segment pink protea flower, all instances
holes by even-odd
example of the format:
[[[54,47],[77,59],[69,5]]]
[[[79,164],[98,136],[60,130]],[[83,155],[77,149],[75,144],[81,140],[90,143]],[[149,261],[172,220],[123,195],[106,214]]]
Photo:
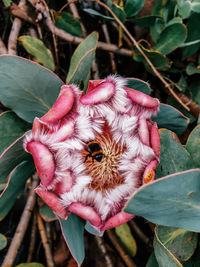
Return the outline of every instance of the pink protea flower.
[[[24,144],[26,150],[32,154],[41,183],[35,191],[52,209],[60,217],[66,219],[70,212],[74,213],[87,220],[97,229],[101,231],[123,224],[135,216],[123,212],[123,208],[135,190],[144,183],[150,182],[155,176],[155,169],[159,161],[160,141],[156,123],[150,121],[150,116],[159,110],[159,101],[138,91],[126,87],[126,80],[115,76],[110,76],[104,80],[90,81],[86,96],[74,85],[63,85],[57,100],[49,112],[39,119],[35,118],[32,131],[27,134]]]

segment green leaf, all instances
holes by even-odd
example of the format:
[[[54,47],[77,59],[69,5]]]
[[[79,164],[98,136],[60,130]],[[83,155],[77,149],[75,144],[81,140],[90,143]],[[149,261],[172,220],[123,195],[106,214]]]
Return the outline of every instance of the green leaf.
[[[198,246],[193,255],[187,262],[183,262],[183,266],[185,267],[189,267],[193,266],[191,267],[196,267],[200,266],[200,247]]]
[[[33,263],[22,263],[16,266],[17,267],[44,267],[44,265],[36,262],[31,262]]]
[[[133,236],[132,235],[130,228],[127,223],[125,223],[115,228],[115,232],[118,237],[123,245],[128,254],[133,257],[135,256],[137,251],[137,247],[136,242]]]
[[[159,267],[159,266],[156,259],[155,254],[153,251],[151,255],[149,258],[147,263],[145,267]]]
[[[150,94],[150,85],[146,82],[142,80],[134,78],[127,78],[127,80],[126,87],[134,89],[144,93],[148,95]]]
[[[107,0],[107,4],[110,8],[112,10],[122,23],[125,23],[126,15],[126,14],[123,9],[120,8],[120,6],[112,2],[112,0]]]
[[[72,57],[71,58],[70,65],[66,81],[67,84],[76,83],[74,84],[79,84],[83,81],[84,87],[84,91],[86,90],[88,81],[88,75],[90,72],[94,58],[98,39],[98,34],[97,32],[93,32],[83,41],[79,45],[76,49]]]
[[[161,226],[157,226],[155,230],[157,235],[157,236],[162,244],[178,259],[182,261],[186,261],[191,258],[192,254],[193,255],[196,248],[197,247],[198,235],[197,233],[192,232],[179,228]]]
[[[159,128],[166,128],[174,132],[179,135],[180,135],[186,130],[189,123],[189,119],[183,115],[180,111],[173,107],[169,105],[165,104],[160,104],[160,109],[156,116],[152,116],[152,120],[156,122],[157,122]]]
[[[161,148],[160,162],[157,168],[156,173],[156,177],[159,178],[164,176],[182,171],[193,168],[193,164],[191,156],[188,152],[181,144],[177,136],[172,132],[168,130],[163,130],[163,129],[158,132],[160,132]]]
[[[112,17],[106,16],[99,12],[93,9],[89,8],[85,8],[82,10],[91,15],[93,15],[101,18],[105,21],[114,21],[114,18]]]
[[[200,1],[198,0],[193,0],[191,4],[191,10],[197,13],[200,13]]]
[[[178,12],[180,16],[184,19],[189,18],[191,13],[191,3],[189,1],[181,0],[177,0],[178,8]]]
[[[194,122],[196,120],[194,116],[193,116],[188,112],[172,97],[168,97],[167,103],[172,106],[179,110],[184,115],[188,118],[190,119],[190,123]]]
[[[63,12],[60,14],[59,12],[55,12],[54,14],[55,24],[57,27],[65,31],[70,34],[80,37],[82,36],[82,32],[80,24],[80,21],[72,16],[71,14],[67,12]]]
[[[193,102],[194,100],[199,106],[200,104],[200,82],[198,81],[199,82],[195,82],[190,85],[189,90],[191,91],[192,95]]]
[[[6,106],[12,109],[17,115],[25,120],[25,121],[32,122],[35,117],[40,117],[47,113],[56,100],[59,93],[60,87],[64,84],[55,74],[43,67],[31,61],[19,57],[6,55],[4,56],[0,56],[0,101]]]
[[[53,57],[51,52],[45,45],[42,41],[34,37],[28,36],[28,35],[26,36],[20,36],[18,39],[28,53],[35,57],[37,61],[43,65],[45,67],[53,71],[55,70],[55,66]]]
[[[125,209],[125,212],[143,217],[151,222],[166,226],[177,227],[196,232],[200,232],[200,223],[199,225],[200,217],[200,169],[192,169],[182,172],[173,174],[154,181],[147,185],[140,187],[134,194],[132,198]]]
[[[141,44],[140,46],[141,48],[145,54],[156,68],[159,70],[166,70],[170,67],[170,63],[167,57],[160,52],[159,51],[155,51],[144,48]],[[135,54],[133,57],[134,60],[138,62],[141,62],[145,65],[146,69],[150,72],[152,72],[148,64],[142,55],[135,49]]]
[[[192,13],[188,20],[186,24],[186,26],[188,30],[188,35],[186,41],[186,43],[194,41],[200,39],[200,32],[197,26],[197,25],[200,20],[200,14]],[[188,47],[183,48],[181,49],[182,55],[182,59],[184,60],[191,56],[192,55],[197,52],[197,51],[200,47],[200,43],[196,43],[198,44],[194,44]]]
[[[187,30],[185,24],[175,23],[165,28],[162,32],[159,38],[157,43],[153,48],[153,49],[161,52],[162,53],[166,55],[170,53],[180,46],[186,40],[187,34]]]
[[[7,186],[0,196],[0,220],[2,220],[6,216],[13,206],[17,198],[24,190],[25,185],[28,178],[34,173],[35,169],[35,167],[33,161],[24,161],[18,166],[10,173],[8,182]]]
[[[173,267],[182,267],[182,265],[177,259],[162,243],[157,235],[156,231],[155,234],[154,241],[153,243],[154,247],[154,251],[156,259],[158,263],[159,267],[164,267],[168,266]]]
[[[158,16],[150,15],[152,16],[147,16],[135,18],[132,18],[126,19],[130,22],[134,23],[136,25],[143,27],[149,27],[153,24],[154,24],[157,18],[162,18]]]
[[[3,0],[3,2],[5,6],[5,7],[9,7],[12,2],[12,0]]]
[[[23,147],[23,140],[25,135],[23,135],[20,137],[11,144],[0,156],[0,171],[1,169],[0,176],[0,181],[1,183],[6,181],[8,176],[13,169],[20,163],[25,160],[30,160],[32,159],[31,155],[26,152],[25,151]]]
[[[85,230],[86,230],[90,233],[97,236],[101,236],[99,237],[103,236],[103,233],[105,232],[100,232],[93,227],[87,220],[86,222],[85,226]]]
[[[39,211],[42,218],[47,222],[51,222],[57,219],[56,218],[56,217],[52,210],[48,205],[45,204],[39,208]]]
[[[0,154],[18,138],[26,131],[31,128],[31,125],[24,121],[19,118],[14,112],[10,111],[6,111],[6,112],[0,114],[0,138],[1,142],[0,143]]]
[[[124,7],[124,10],[127,16],[128,17],[132,17],[139,13],[139,12],[142,8],[144,6],[145,0],[127,0]]]
[[[200,124],[196,126],[190,134],[189,136],[186,144],[185,147],[190,154],[193,160],[195,167],[198,168],[200,167]]]
[[[151,37],[155,43],[157,42],[159,38],[161,33],[163,30],[165,26],[164,20],[160,18],[157,18],[154,23],[154,25],[153,23],[150,27],[150,31]]]
[[[186,74],[190,76],[196,74],[200,74],[200,69],[199,69],[194,65],[195,64],[191,62],[187,65],[186,70]]]
[[[0,250],[3,250],[7,245],[7,240],[6,236],[0,233]]]
[[[167,22],[168,23],[164,26],[167,27],[176,23],[182,24],[180,23],[182,23],[182,19],[179,17],[174,17],[174,18]]]
[[[81,218],[76,215],[72,213],[71,213],[67,219],[68,220],[64,220],[60,218],[59,217],[60,225],[62,230],[63,236],[69,248],[72,255],[77,262],[79,266],[81,265],[83,261],[85,256],[84,245],[84,226],[82,221]]]

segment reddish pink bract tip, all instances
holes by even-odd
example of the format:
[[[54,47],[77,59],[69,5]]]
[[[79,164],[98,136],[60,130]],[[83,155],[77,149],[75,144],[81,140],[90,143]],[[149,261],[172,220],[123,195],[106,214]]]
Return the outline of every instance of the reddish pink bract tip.
[[[97,227],[101,224],[101,220],[100,216],[96,213],[92,207],[86,206],[81,203],[77,202],[75,203],[73,203],[68,207],[69,211],[74,213],[86,220],[88,220],[93,226]]]
[[[55,103],[52,107],[40,120],[46,123],[53,123],[63,118],[71,109],[74,102],[74,95],[73,91],[72,86],[69,86],[65,85],[61,87],[61,90],[59,95]]]
[[[31,153],[33,157],[37,172],[41,180],[41,182],[44,186],[48,186],[51,182],[53,178],[55,170],[55,166],[54,159],[52,154],[47,147],[39,142],[35,141],[32,141],[28,143],[26,147],[27,151]]]
[[[96,87],[85,95],[80,98],[80,102],[85,105],[91,105],[100,104],[107,101],[112,97],[115,92],[115,84],[112,82],[106,81],[104,81],[101,83]]]
[[[159,101],[157,99],[153,98],[152,97],[141,92],[133,89],[127,88],[125,86],[126,93],[127,91],[127,96],[135,103],[139,105],[143,106],[147,108],[158,108],[159,106]]]
[[[68,213],[62,204],[59,198],[54,194],[48,191],[44,190],[43,190],[40,188],[36,188],[35,191],[50,208],[59,216],[63,219],[67,219],[66,218],[68,215]]]
[[[135,215],[129,214],[122,211],[118,213],[109,219],[106,223],[101,229],[101,231],[102,231],[112,228],[119,226],[122,224],[126,223],[127,222],[133,218],[135,217]]]
[[[152,148],[154,151],[157,157],[160,158],[160,136],[158,131],[157,124],[154,122],[151,129],[151,144]]]
[[[149,143],[149,137],[150,139],[149,133],[149,129],[146,118],[143,118],[143,117],[139,119],[139,123],[138,132],[141,142],[145,145],[147,146],[151,145]]]

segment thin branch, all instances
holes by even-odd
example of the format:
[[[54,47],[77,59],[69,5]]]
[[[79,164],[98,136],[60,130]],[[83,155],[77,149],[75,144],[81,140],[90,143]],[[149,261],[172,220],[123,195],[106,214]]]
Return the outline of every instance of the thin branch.
[[[38,5],[37,4],[38,0],[37,1],[33,0],[27,0],[37,9],[38,7],[38,12],[44,12],[44,15],[46,19],[46,24],[49,30],[62,39],[65,40],[70,43],[76,44],[80,44],[84,39],[84,38],[77,37],[70,34],[62,30],[55,26],[50,17],[46,15],[45,9],[43,9]],[[106,51],[108,51],[124,56],[132,57],[133,55],[133,51],[130,50],[125,48],[120,48],[117,46],[113,44],[108,44],[99,41],[97,44],[97,48]],[[16,16],[20,18],[22,18],[20,13],[17,13]]]
[[[70,2],[69,7],[74,17],[75,18],[79,20],[80,20],[80,18],[77,7],[76,6],[74,3],[71,3]],[[84,39],[87,35],[87,32],[85,27],[83,23],[80,21],[80,24]],[[69,4],[70,0],[68,0],[68,2]]]
[[[8,52],[6,47],[2,39],[1,38],[0,36],[0,54],[7,54]]]
[[[45,252],[47,264],[47,267],[53,267],[55,266],[53,260],[53,258],[50,247],[47,237],[46,231],[41,217],[39,213],[37,213],[37,221],[38,227],[40,234],[42,242]]]
[[[106,263],[106,267],[114,267],[114,266],[111,259],[108,254],[104,243],[103,238],[97,237],[99,236],[94,236],[95,239],[98,247],[104,257]]]
[[[27,200],[24,210],[21,217],[13,238],[5,258],[3,262],[2,267],[5,267],[12,266],[14,262],[20,246],[23,240],[23,238],[24,236],[29,223],[30,218],[35,204],[35,199],[36,199],[34,190],[38,184],[38,177],[36,173],[33,177],[33,181],[31,187]]]
[[[181,100],[173,90],[170,85],[170,84],[165,81],[165,80],[149,59],[145,54],[131,34],[121,21],[118,18],[110,8],[104,3],[99,0],[91,0],[89,1],[94,1],[105,8],[105,9],[109,11],[109,13],[113,16],[116,21],[122,28],[137,49],[145,59],[146,61],[149,65],[153,72],[160,80],[163,84],[164,86],[177,101],[178,102],[188,111],[190,111],[190,110]]]
[[[118,72],[117,71],[117,70],[114,58],[114,54],[111,52],[109,52],[110,59],[112,71],[114,73]],[[110,38],[106,24],[103,24],[102,27],[103,32],[105,37],[106,43],[110,44],[108,43],[110,43]]]
[[[113,244],[115,248],[118,252],[125,263],[128,267],[136,267],[135,263],[133,261],[129,256],[124,250],[121,246],[118,240],[114,234],[111,230],[107,230],[106,232],[109,238]]]
[[[34,251],[36,240],[36,228],[37,230],[36,225],[36,215],[34,212],[33,216],[33,220],[31,234],[29,249],[28,253],[27,262],[28,263],[30,263],[31,262]]]
[[[28,15],[27,8],[21,7],[23,6],[16,5],[16,4],[12,2],[11,6],[10,7],[10,13],[14,16],[15,16],[19,17],[28,22],[32,24],[34,24],[34,22],[32,18]]]
[[[65,31],[60,29],[55,26],[49,17],[46,20],[46,24],[50,31],[54,31],[57,36],[71,43],[78,44],[79,44],[85,39],[83,38],[73,36]],[[113,44],[108,44],[99,41],[97,44],[97,48],[104,50],[110,51],[121,55],[128,56],[133,56],[133,51],[127,49],[121,48],[121,49],[117,46]]]
[[[152,246],[151,241],[149,237],[145,235],[135,222],[134,222],[132,219],[129,223],[131,227],[138,236],[140,239],[147,247],[152,248]]]
[[[199,118],[200,112],[200,106],[195,102],[190,99],[185,95],[181,93],[178,93],[179,98],[190,108],[190,113],[197,119]]]
[[[22,23],[21,19],[17,18],[15,18],[13,22],[11,30],[8,41],[8,54],[16,55],[17,53],[16,48],[17,44],[17,40],[21,27]],[[25,4],[25,0],[20,0],[19,5],[18,5],[20,8],[24,6]]]

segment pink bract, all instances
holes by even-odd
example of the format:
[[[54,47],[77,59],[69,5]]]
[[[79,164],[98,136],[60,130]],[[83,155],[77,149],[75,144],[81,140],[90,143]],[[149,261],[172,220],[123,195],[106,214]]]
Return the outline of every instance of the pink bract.
[[[126,79],[114,76],[110,76],[103,80],[90,81],[88,90],[85,96],[75,85],[65,85],[61,87],[61,91],[53,107],[41,118],[35,118],[32,131],[27,134],[24,143],[25,149],[32,154],[41,183],[36,189],[36,193],[47,203],[56,214],[65,219],[72,212],[90,222],[97,230],[101,231],[121,225],[135,216],[125,213],[123,209],[127,202],[138,187],[153,180],[155,176],[155,170],[159,161],[160,147],[160,141],[156,123],[152,122],[150,118],[152,114],[156,114],[159,108],[158,100],[133,89],[126,88]]]

